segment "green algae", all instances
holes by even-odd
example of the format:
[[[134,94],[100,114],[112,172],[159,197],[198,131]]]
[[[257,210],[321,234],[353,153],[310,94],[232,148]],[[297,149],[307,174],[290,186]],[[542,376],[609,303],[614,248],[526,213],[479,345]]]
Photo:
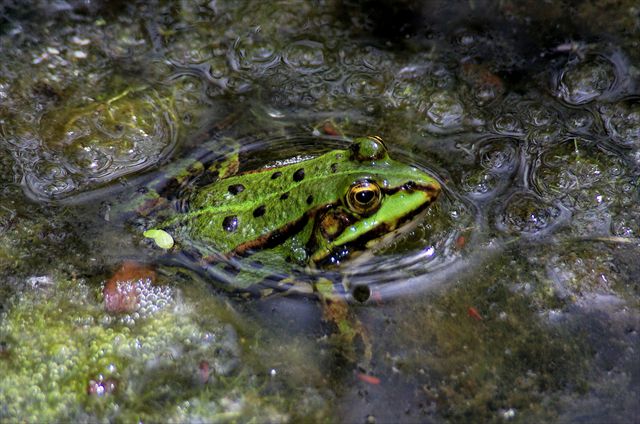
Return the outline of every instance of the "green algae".
[[[182,422],[195,419],[222,422],[253,419],[259,422],[281,422],[288,416],[281,402],[267,401],[259,392],[259,380],[240,364],[240,347],[236,332],[231,325],[218,321],[212,314],[201,315],[186,303],[176,300],[174,289],[142,286],[142,302],[145,306],[128,315],[113,316],[106,313],[99,295],[84,282],[53,278],[36,288],[26,290],[11,300],[8,310],[3,313],[0,328],[2,351],[0,358],[0,418],[9,421],[45,422],[83,420],[100,421],[105,419]]]

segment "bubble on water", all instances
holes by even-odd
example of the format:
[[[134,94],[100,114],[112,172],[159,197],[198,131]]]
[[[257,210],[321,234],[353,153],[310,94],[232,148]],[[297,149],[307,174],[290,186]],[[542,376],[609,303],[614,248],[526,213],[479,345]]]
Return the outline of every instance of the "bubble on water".
[[[394,62],[394,60],[392,52],[380,49],[373,46],[366,46],[361,49],[360,58],[363,65],[369,69],[375,69],[380,66],[387,65],[391,66]]]
[[[61,165],[44,160],[39,160],[33,167],[29,173],[25,174],[24,179],[25,184],[34,192],[41,196],[48,198],[62,195],[70,193],[76,188],[76,184],[65,168]]]
[[[518,161],[518,156],[514,141],[507,139],[491,139],[484,142],[478,149],[479,163],[485,169],[497,172],[511,172],[517,167]]]
[[[450,132],[457,131],[462,129],[463,120],[465,116],[465,110],[462,102],[458,99],[456,95],[447,91],[439,91],[432,94],[429,99],[426,107],[427,129],[433,132]]]
[[[503,138],[496,139],[487,139],[480,142],[476,148],[476,161],[484,171],[480,170],[466,174],[462,180],[462,189],[477,198],[486,198],[491,195],[495,195],[509,185],[513,171],[517,170],[518,162],[518,157],[517,148],[514,140]]]
[[[567,128],[570,131],[587,134],[593,132],[594,116],[590,113],[586,111],[577,110],[569,113],[565,115],[564,121]]]
[[[573,105],[579,105],[587,103],[598,98],[609,91],[614,85],[616,78],[616,71],[614,66],[607,58],[600,56],[591,56],[577,63],[569,63],[561,72],[559,76],[556,88],[556,94],[566,102]]]
[[[615,236],[629,238],[635,238],[640,237],[640,208],[637,203],[636,204],[623,210],[618,214],[614,215],[611,222],[611,233]]]
[[[390,91],[390,97],[399,102],[405,99],[409,99],[414,93],[416,89],[415,85],[409,81],[395,81]]]
[[[561,220],[563,211],[560,207],[545,201],[532,193],[522,192],[518,192],[511,195],[507,200],[502,211],[497,214],[495,218],[495,226],[499,231],[511,234],[517,234],[530,236],[547,233],[555,227]]]
[[[40,122],[40,142],[38,151],[28,155],[24,154],[24,146],[18,146],[23,152],[15,152],[23,169],[27,193],[38,199],[65,196],[140,170],[154,163],[173,148],[177,137],[174,119],[178,119],[167,99],[163,99],[154,90],[131,88],[106,100],[90,102],[81,107],[61,108],[44,115]]]
[[[108,173],[113,161],[112,157],[94,146],[71,145],[65,155],[67,159],[66,163],[67,167],[71,172],[80,173],[84,173],[98,177]]]
[[[384,91],[384,82],[375,77],[374,75],[362,73],[357,73],[349,76],[344,83],[344,90],[349,95],[356,98],[380,96]]]
[[[315,41],[307,40],[302,40],[288,45],[284,50],[283,59],[284,62],[293,69],[301,73],[306,74],[322,71],[325,67],[324,46],[323,44]]]
[[[463,191],[477,198],[485,198],[492,194],[498,185],[498,178],[496,175],[489,173],[470,173],[464,175],[462,179],[461,186]]]
[[[640,98],[632,97],[613,104],[604,105],[599,109],[608,134],[614,142],[627,146],[633,146],[640,147]]]
[[[581,211],[609,204],[612,198],[618,198],[624,184],[624,173],[621,166],[613,159],[581,139],[570,139],[543,154],[538,167],[534,170],[533,183],[546,198],[560,200],[565,206]]]
[[[500,134],[509,135],[522,135],[524,132],[523,126],[516,114],[510,113],[504,113],[497,116],[493,123],[493,127],[496,132]]]
[[[536,144],[543,145],[547,145],[553,142],[557,141],[561,134],[561,128],[558,126],[549,126],[536,128],[531,129],[527,134],[527,138],[531,143]]]
[[[522,107],[525,122],[535,127],[548,127],[557,123],[558,121],[558,113],[548,105],[540,103],[530,102],[532,103],[525,102]]]
[[[239,40],[234,44],[231,56],[232,67],[236,70],[242,69],[253,70],[265,70],[277,66],[280,62],[280,54],[278,48],[267,41],[254,35],[253,37],[245,37]]]

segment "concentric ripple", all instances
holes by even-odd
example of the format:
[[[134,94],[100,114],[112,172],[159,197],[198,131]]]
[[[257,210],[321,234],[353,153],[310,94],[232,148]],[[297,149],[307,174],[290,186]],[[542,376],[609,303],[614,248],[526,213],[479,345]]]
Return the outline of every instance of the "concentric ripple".
[[[18,161],[22,168],[25,191],[30,197],[40,200],[59,199],[112,181],[122,176],[133,173],[154,164],[173,149],[177,135],[177,119],[168,99],[164,99],[154,90],[143,87],[137,89],[128,89],[106,100],[93,100],[81,106],[57,110],[43,116],[40,122],[40,135],[32,140],[40,144],[39,149],[28,149],[17,150]],[[24,145],[23,138],[30,135],[24,134],[11,141],[19,149]]]
[[[283,61],[294,70],[303,74],[307,74],[319,72],[325,70],[325,57],[323,44],[319,42],[308,40],[303,40],[289,44],[285,49],[283,55]]]
[[[370,295],[385,296],[413,293],[420,289],[422,281],[427,289],[433,272],[456,262],[470,247],[474,239],[475,215],[473,207],[445,187],[441,197],[399,237],[378,250],[360,252],[338,266],[314,269],[277,257],[266,260],[258,255],[225,259],[221,253],[217,262],[205,267],[208,275],[234,290],[264,293],[272,291],[292,291],[304,294],[312,294],[316,283],[330,281],[346,299],[364,302],[369,298],[362,293],[365,288]],[[264,139],[241,146],[241,156],[256,158],[268,156],[270,162],[260,164],[253,160],[248,169],[254,169],[276,163],[305,160],[323,153],[328,150],[348,146],[345,141],[327,137],[318,139],[305,136],[298,136],[285,139]],[[198,248],[195,244],[179,253],[179,260],[189,267],[196,268],[203,266],[197,254]],[[406,162],[410,156],[404,152],[392,151],[391,156]],[[246,285],[235,280],[242,273],[242,280],[255,280],[255,285]],[[418,164],[412,164],[433,175],[428,169]],[[268,155],[260,154],[267,146],[270,150]],[[297,152],[293,160],[290,152]],[[227,265],[221,266],[220,260]]]
[[[513,176],[519,165],[520,159],[520,154],[516,140],[507,138],[489,138],[478,143],[475,147],[477,157],[476,162],[479,166],[464,174],[461,181],[461,187],[463,191],[478,200],[486,200],[497,195],[513,183]]]
[[[602,118],[605,124],[608,133],[613,140],[620,145],[640,147],[640,98],[636,97],[631,97],[612,104],[603,105],[600,110]]]
[[[615,66],[608,60],[604,57],[598,56],[596,57],[589,57],[584,60],[574,64],[569,64],[562,71],[559,76],[556,89],[557,95],[570,105],[582,105],[600,97],[610,91],[614,86],[617,77]]]
[[[541,236],[551,232],[565,221],[569,215],[566,209],[559,205],[547,202],[530,192],[514,192],[501,207],[501,211],[497,212],[494,219],[494,225],[496,229],[503,233],[528,237]]]

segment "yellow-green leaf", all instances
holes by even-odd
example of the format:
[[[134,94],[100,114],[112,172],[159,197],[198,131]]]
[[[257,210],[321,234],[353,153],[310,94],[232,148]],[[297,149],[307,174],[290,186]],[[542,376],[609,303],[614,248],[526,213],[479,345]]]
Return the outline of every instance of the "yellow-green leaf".
[[[143,234],[145,237],[153,239],[158,247],[165,249],[169,249],[174,246],[174,241],[171,235],[164,230],[156,229],[151,229],[144,232]]]

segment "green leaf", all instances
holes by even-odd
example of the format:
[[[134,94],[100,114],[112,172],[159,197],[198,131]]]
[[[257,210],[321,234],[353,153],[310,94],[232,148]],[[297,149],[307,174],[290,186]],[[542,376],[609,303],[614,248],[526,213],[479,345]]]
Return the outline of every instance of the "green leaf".
[[[142,236],[153,239],[158,247],[165,249],[169,249],[173,247],[174,241],[171,235],[163,230],[155,229],[151,229],[144,232]]]

